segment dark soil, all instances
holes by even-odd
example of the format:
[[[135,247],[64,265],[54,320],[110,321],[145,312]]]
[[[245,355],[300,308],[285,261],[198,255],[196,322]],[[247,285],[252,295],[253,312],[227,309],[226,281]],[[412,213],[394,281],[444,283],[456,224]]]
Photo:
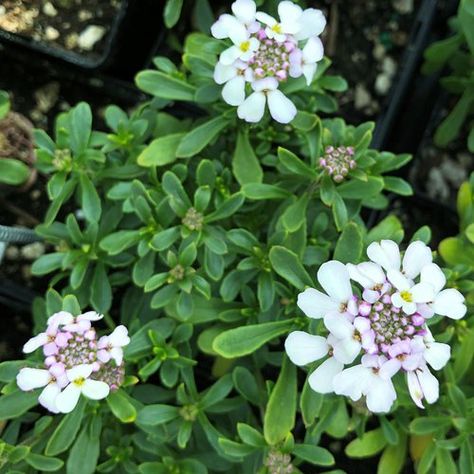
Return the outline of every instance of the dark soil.
[[[92,57],[99,57],[105,50],[108,36],[112,29],[123,0],[2,0],[0,8],[0,29],[26,38],[45,43],[56,48],[79,53]],[[91,28],[95,29],[97,33],[96,41],[90,42],[85,41],[84,37]]]
[[[345,119],[351,123],[358,123],[368,120],[374,120],[383,107],[395,78],[399,65],[407,46],[411,31],[421,0],[408,1],[400,0],[353,0],[349,3],[339,0],[324,0],[325,9],[328,13],[328,25],[325,34],[326,55],[334,62],[329,72],[342,75],[349,82],[349,89],[339,97],[340,110]]]

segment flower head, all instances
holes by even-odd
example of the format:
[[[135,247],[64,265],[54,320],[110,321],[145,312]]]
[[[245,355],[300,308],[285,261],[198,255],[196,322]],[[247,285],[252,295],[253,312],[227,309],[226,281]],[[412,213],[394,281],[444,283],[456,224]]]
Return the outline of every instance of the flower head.
[[[449,345],[436,342],[426,324],[426,319],[436,314],[458,318],[464,316],[466,309],[463,296],[456,289],[443,289],[446,281],[441,269],[432,262],[431,249],[421,242],[414,242],[409,245],[402,259],[398,245],[393,240],[370,244],[367,252],[372,261],[354,265],[333,261],[323,264],[318,272],[318,280],[327,295],[315,289],[307,289],[298,296],[298,306],[311,318],[324,318],[324,324],[329,334],[326,338],[297,331],[290,333],[284,346],[289,357],[296,365],[305,365],[329,354],[329,358],[310,375],[309,382],[313,390],[323,393],[333,392],[358,400],[364,396],[369,410],[376,412],[388,412],[397,397],[391,378],[400,371],[405,373],[410,394],[417,405],[423,409],[422,399],[431,404],[438,399],[439,384],[427,367],[439,370],[445,366],[450,356]],[[350,279],[361,286],[361,298],[354,296]],[[360,363],[344,369],[344,365],[354,364],[361,355]]]
[[[46,331],[30,339],[24,346],[24,352],[30,353],[42,346],[44,357],[44,368],[39,369],[26,367],[21,369],[17,376],[17,384],[21,390],[28,391],[44,387],[38,399],[39,403],[53,413],[66,413],[72,411],[76,405],[81,394],[88,398],[98,400],[106,397],[110,390],[115,390],[122,384],[124,374],[123,349],[130,341],[126,326],[118,326],[110,335],[101,337],[98,341],[92,322],[100,320],[103,316],[93,311],[75,317],[69,313],[63,311],[48,318]]]
[[[357,164],[354,158],[354,151],[353,147],[340,146],[336,148],[332,146],[328,146],[325,150],[325,155],[319,159],[319,165],[324,171],[328,175],[337,183],[342,182],[351,170],[356,168]]]
[[[303,10],[291,1],[281,1],[278,7],[279,21],[264,12],[257,12],[254,0],[237,0],[232,5],[233,15],[227,14],[221,15],[211,28],[212,35],[219,39],[229,39],[233,44],[222,52],[214,72],[214,79],[219,84],[224,84],[222,95],[225,101],[231,105],[239,107],[237,116],[249,122],[258,122],[263,118],[266,102],[273,119],[281,123],[289,123],[296,116],[296,107],[278,88],[279,84],[291,78],[305,77],[308,85],[312,82],[318,63],[323,57],[323,46],[318,36],[324,29],[325,19],[321,11],[312,9]],[[246,93],[252,91],[251,95],[246,98]]]

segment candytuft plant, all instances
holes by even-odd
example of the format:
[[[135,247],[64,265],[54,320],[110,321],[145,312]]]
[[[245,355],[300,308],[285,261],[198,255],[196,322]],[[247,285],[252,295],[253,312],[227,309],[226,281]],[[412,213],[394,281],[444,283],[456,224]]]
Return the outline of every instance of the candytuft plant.
[[[379,455],[377,472],[398,473],[410,457],[419,472],[472,472],[472,394],[468,384],[473,359],[470,276],[446,255],[444,241],[439,249],[445,263],[428,245],[432,233],[423,225],[407,242],[401,222],[391,214],[369,229],[365,222],[366,213],[387,209],[389,192],[410,197],[412,187],[395,173],[412,158],[370,148],[374,123],[350,125],[337,116],[336,92],[347,87],[343,78],[328,75],[329,64],[318,38],[326,22],[321,11],[285,1],[279,3],[279,18],[272,18],[251,0],[238,0],[213,24],[212,36],[193,32],[185,41],[182,66],[160,56],[154,60],[156,69],[138,73],[136,84],[152,98],[129,114],[114,105],[105,110],[108,132],[94,130],[90,106],[83,102],[58,116],[53,135],[36,130],[38,167],[48,178],[49,209],[37,231],[51,249],[33,263],[33,274],[49,277],[49,290],[34,304],[34,338],[24,344],[28,359],[0,363],[0,420],[5,421],[1,447],[4,472],[64,471],[70,473],[118,472],[141,473],[305,473],[336,469],[341,456],[361,458]],[[462,187],[463,219],[468,240],[472,188]],[[166,2],[169,24],[181,9],[181,2]],[[182,101],[193,105],[192,113],[172,115]],[[306,381],[296,366],[308,366],[311,375]]]

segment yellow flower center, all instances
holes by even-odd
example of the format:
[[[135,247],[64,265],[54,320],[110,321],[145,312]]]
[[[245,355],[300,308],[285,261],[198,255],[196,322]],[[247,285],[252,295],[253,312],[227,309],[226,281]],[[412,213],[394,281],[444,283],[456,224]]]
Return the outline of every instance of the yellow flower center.
[[[247,52],[250,48],[250,41],[245,41],[240,44],[240,48],[243,52]]]
[[[84,385],[86,379],[84,377],[80,377],[74,380],[74,384],[78,386],[78,387],[82,387],[80,386]]]
[[[280,34],[282,33],[282,29],[280,24],[276,23],[278,24],[276,24],[271,28],[273,32],[278,33],[276,34]]]
[[[400,295],[405,302],[412,303],[413,301],[412,295],[409,291],[405,290],[401,292]]]

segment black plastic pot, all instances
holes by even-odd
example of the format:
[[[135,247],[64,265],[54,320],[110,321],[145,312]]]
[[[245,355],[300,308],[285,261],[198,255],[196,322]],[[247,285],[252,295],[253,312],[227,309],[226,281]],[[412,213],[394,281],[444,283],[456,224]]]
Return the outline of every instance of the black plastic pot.
[[[42,42],[18,34],[10,33],[4,30],[0,29],[0,41],[6,44],[28,49],[37,53],[58,59],[77,66],[88,69],[94,69],[103,68],[110,60],[117,43],[122,25],[126,17],[129,4],[128,0],[122,0],[120,7],[107,35],[103,52],[97,57],[89,57],[77,53],[64,50],[58,47],[54,47]]]
[[[403,104],[412,85],[418,67],[423,56],[423,52],[429,43],[434,20],[440,7],[440,0],[423,0],[415,19],[407,46],[398,69],[393,85],[388,97],[386,106],[377,120],[372,143],[373,147],[379,149],[385,149],[389,142],[392,130],[402,108]]]

